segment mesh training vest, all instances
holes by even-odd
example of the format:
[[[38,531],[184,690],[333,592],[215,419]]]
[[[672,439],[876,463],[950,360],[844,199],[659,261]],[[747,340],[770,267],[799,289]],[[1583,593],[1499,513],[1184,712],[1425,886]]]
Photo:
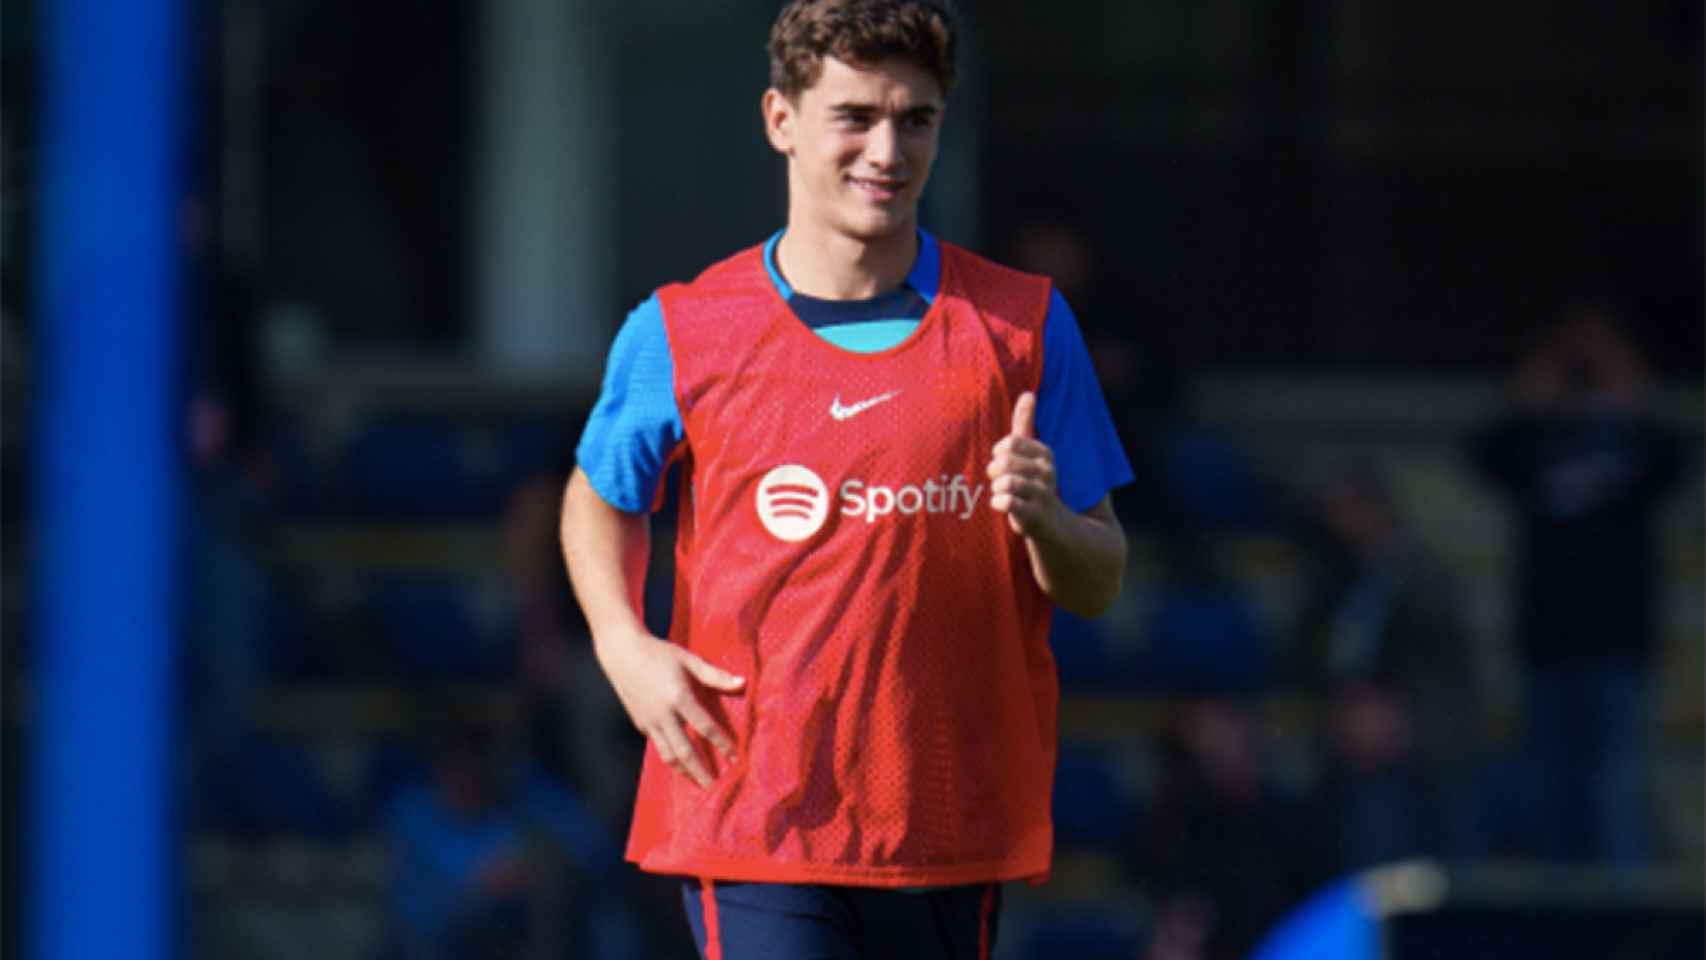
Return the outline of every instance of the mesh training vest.
[[[702,789],[647,749],[627,855],[648,871],[752,881],[918,887],[1046,876],[1053,846],[1049,804],[1055,754],[1058,683],[1047,641],[1051,603],[1035,584],[1023,541],[989,505],[990,449],[1008,432],[1016,397],[1039,386],[1049,284],[942,243],[941,289],[916,331],[900,345],[875,354],[853,354],[824,342],[788,312],[754,247],[710,268],[692,283],[659,290],[685,431],[672,641],[748,680],[739,695],[707,694],[708,705],[737,740],[736,759],[715,758],[716,782]],[[705,757],[715,752],[689,730]]]

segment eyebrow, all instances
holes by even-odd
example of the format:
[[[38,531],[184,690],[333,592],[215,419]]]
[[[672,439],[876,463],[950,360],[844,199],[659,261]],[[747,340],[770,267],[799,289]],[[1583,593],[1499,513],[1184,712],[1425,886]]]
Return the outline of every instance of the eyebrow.
[[[879,108],[876,104],[856,102],[843,102],[831,105],[829,109],[832,113],[841,114],[866,114],[878,112]],[[931,104],[920,104],[900,111],[902,115],[933,117],[938,113],[938,108]]]

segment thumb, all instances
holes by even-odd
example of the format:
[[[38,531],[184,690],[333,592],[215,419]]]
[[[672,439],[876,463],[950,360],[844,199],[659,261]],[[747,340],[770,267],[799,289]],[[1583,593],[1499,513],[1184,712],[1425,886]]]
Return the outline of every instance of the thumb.
[[[1027,391],[1020,395],[1015,405],[1013,414],[1011,434],[1017,436],[1036,439],[1035,419],[1036,397],[1034,393]]]
[[[683,663],[691,674],[701,683],[724,692],[733,692],[740,689],[744,684],[744,679],[712,665],[691,653],[683,651],[681,657]]]

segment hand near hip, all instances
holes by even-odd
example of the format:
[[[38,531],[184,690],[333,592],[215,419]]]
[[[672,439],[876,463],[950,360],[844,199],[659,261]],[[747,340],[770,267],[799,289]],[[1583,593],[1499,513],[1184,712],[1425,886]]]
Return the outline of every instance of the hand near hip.
[[[707,760],[688,735],[683,724],[700,735],[726,757],[733,757],[735,743],[727,731],[714,719],[701,696],[708,694],[735,694],[744,688],[744,678],[726,672],[674,643],[647,635],[609,648],[614,652],[600,658],[605,672],[634,725],[644,734],[667,765],[705,787],[715,779]]]

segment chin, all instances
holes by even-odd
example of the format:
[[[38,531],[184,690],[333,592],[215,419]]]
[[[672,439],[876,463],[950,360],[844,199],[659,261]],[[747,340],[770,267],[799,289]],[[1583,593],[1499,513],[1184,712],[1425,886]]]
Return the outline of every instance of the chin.
[[[868,242],[875,242],[910,233],[915,227],[917,220],[915,209],[903,213],[873,213],[863,211],[844,220],[844,230],[849,235]]]

